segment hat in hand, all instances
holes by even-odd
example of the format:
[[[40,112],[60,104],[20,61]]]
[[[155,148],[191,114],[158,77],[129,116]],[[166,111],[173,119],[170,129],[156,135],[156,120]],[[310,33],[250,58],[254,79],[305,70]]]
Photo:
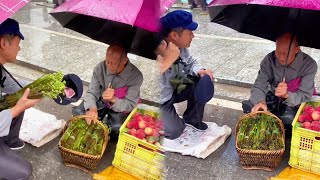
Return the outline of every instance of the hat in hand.
[[[66,87],[64,92],[66,93],[62,94],[61,94],[55,99],[53,100],[58,104],[63,105],[67,105],[73,102],[77,102],[81,97],[83,93],[83,85],[82,81],[77,75],[73,74],[68,74],[63,77],[63,81],[66,81]]]

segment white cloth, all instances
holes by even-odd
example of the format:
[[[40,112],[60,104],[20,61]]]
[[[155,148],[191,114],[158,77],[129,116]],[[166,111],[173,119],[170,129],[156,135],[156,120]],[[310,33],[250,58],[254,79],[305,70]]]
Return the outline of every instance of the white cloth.
[[[64,124],[64,120],[57,120],[57,119],[54,115],[46,113],[36,109],[32,108],[31,108],[27,110],[26,109],[24,116],[19,135],[20,139],[24,141],[33,145],[37,144],[39,142],[47,136],[54,132],[55,132],[57,138],[62,129]],[[52,136],[50,136],[50,140],[52,140]],[[59,133],[57,135],[57,131],[58,129]]]
[[[183,155],[189,155],[204,159],[212,153],[222,145],[231,134],[231,128],[225,125],[220,128],[216,123],[210,122],[204,122],[208,125],[208,129],[205,131],[199,131],[190,126],[187,125],[183,133],[179,138],[172,140],[164,139],[163,143],[163,147],[164,147],[166,151],[173,152],[181,153]]]

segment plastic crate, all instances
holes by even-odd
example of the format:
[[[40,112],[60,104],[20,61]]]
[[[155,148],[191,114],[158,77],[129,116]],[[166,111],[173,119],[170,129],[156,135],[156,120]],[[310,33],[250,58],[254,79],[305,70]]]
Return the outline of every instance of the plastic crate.
[[[154,110],[147,110],[147,108],[140,107],[134,109],[127,118],[121,127],[120,130],[119,138],[114,159],[112,164],[119,169],[128,173],[140,179],[151,180],[165,179],[166,174],[164,169],[165,161],[164,148],[160,146],[153,145],[139,139],[129,134],[124,132],[124,129],[133,116],[136,112],[140,112],[143,114],[147,114],[154,117],[158,117],[159,113]]]
[[[302,113],[304,106],[305,108],[306,103],[302,103],[298,111],[292,124],[293,128],[291,144],[291,148],[290,155],[289,165],[295,168],[311,172],[316,174],[320,174],[320,132],[318,132],[299,127],[295,127],[298,120],[299,115]]]

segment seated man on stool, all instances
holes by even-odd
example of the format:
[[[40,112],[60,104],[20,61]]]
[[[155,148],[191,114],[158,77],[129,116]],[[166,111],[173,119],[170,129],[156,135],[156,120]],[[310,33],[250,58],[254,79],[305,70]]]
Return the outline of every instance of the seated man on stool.
[[[300,48],[297,37],[295,35],[291,44],[292,33],[282,33],[276,40],[276,50],[270,53],[262,60],[258,76],[251,91],[250,100],[242,101],[244,113],[255,112],[259,110],[267,111],[268,110],[280,118],[283,122],[285,126],[287,135],[290,135],[292,122],[301,103],[310,101],[312,95],[316,94],[315,90],[314,81],[317,70],[317,64],[315,60],[300,50]],[[288,56],[289,46],[290,45],[290,51]],[[286,63],[287,55],[288,55],[287,65]],[[284,69],[285,71],[284,78],[283,75]]]
[[[93,70],[93,76],[88,90],[84,97],[84,102],[73,109],[73,115],[78,115],[82,114],[103,120],[111,129],[116,134],[118,134],[120,127],[128,115],[136,106],[140,97],[140,90],[143,80],[143,76],[137,67],[131,64],[124,49],[117,45],[110,45],[106,52],[106,60],[99,63]],[[87,117],[87,124],[92,121]]]

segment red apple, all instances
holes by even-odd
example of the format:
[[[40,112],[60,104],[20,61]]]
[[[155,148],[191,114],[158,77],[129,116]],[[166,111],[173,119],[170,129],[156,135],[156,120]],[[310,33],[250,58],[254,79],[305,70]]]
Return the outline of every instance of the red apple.
[[[313,121],[311,124],[311,129],[315,131],[319,131],[320,129],[320,122],[318,121]]]
[[[303,128],[310,129],[311,125],[311,123],[309,122],[304,122],[302,125]]]
[[[133,128],[132,123],[132,121],[129,121],[126,126],[129,130],[130,129]]]
[[[141,113],[137,112],[136,114],[135,112],[133,119],[139,122],[139,121],[143,120],[142,116],[143,116]]]
[[[135,136],[137,134],[137,130],[135,129],[130,129],[129,132],[130,135]]]
[[[157,137],[157,139],[160,135],[158,131],[156,130],[154,130],[152,136]]]
[[[141,135],[142,136],[142,140],[145,136],[145,133],[143,129],[139,129],[138,131],[137,129],[137,134]]]
[[[319,106],[315,108],[315,111],[319,111],[320,113],[320,106]]]
[[[149,136],[153,134],[153,129],[150,127],[146,127],[144,130],[145,134]]]
[[[145,129],[147,127],[146,122],[142,120],[142,122],[141,120],[138,124],[140,129]]]
[[[302,114],[298,117],[298,121],[302,123],[306,121],[306,114]]]
[[[312,106],[308,105],[306,105],[304,109],[304,112],[307,114],[311,114],[314,110],[314,108]]]
[[[158,120],[156,119],[158,118],[152,117],[152,121],[154,121],[154,122]]]
[[[152,121],[152,117],[150,115],[146,115],[143,117],[143,121],[144,120],[148,122]]]
[[[311,115],[313,120],[315,121],[319,121],[320,119],[320,112],[318,111],[313,111]]]
[[[142,134],[136,134],[136,136],[137,138],[142,140],[144,137]]]
[[[136,129],[139,129],[139,126],[138,121],[132,121],[132,127]]]
[[[313,120],[311,114],[305,114],[305,122],[310,122],[310,124]]]

